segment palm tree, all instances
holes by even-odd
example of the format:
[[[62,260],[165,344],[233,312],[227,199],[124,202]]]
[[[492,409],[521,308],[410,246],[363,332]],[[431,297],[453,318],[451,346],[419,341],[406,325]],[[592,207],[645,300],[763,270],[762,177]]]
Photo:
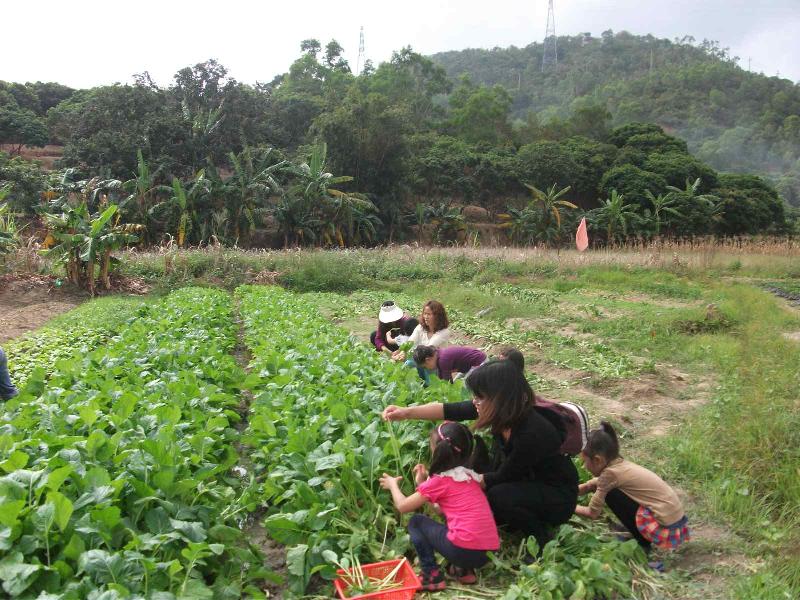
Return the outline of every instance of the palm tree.
[[[234,235],[236,241],[240,239],[244,226],[249,236],[256,227],[256,215],[258,210],[263,209],[266,203],[266,199],[272,194],[279,192],[281,188],[275,176],[289,164],[284,160],[275,161],[275,150],[270,148],[254,157],[250,148],[245,148],[238,156],[231,152],[229,156],[235,174],[228,180],[224,182],[231,193],[230,198],[236,202],[228,211],[233,215]]]
[[[4,201],[11,191],[11,184],[0,188],[0,254],[7,253],[17,245],[17,228],[14,216],[11,212],[9,207]]]
[[[357,212],[364,216],[377,210],[372,202],[358,195],[342,191],[332,186],[353,181],[351,176],[335,176],[325,170],[327,145],[323,143],[313,147],[309,162],[290,166],[287,170],[298,178],[298,182],[291,187],[274,210],[274,215],[284,233],[284,242],[287,247],[291,238],[294,243],[317,240],[321,243],[345,245],[352,242],[355,236],[355,219]],[[378,216],[374,215],[366,221],[374,224]]]
[[[187,238],[193,230],[197,221],[195,205],[197,199],[208,192],[208,181],[205,176],[205,172],[202,168],[186,186],[177,178],[173,176],[172,185],[172,195],[168,200],[158,203],[148,211],[151,215],[163,208],[165,208],[173,213],[177,219],[176,237],[179,247],[183,247]],[[203,235],[199,241],[203,242]]]
[[[510,236],[513,242],[522,245],[529,245],[535,243],[536,235],[536,231],[540,222],[540,211],[536,210],[529,206],[520,209],[509,206],[506,213],[501,213],[497,215],[504,222],[499,226],[510,231]]]
[[[548,220],[551,214],[556,220],[558,230],[561,226],[561,215],[559,207],[563,207],[573,209],[577,209],[576,205],[566,200],[560,198],[572,188],[568,186],[556,192],[557,184],[554,183],[546,192],[539,189],[529,184],[524,184],[531,190],[533,198],[531,202],[536,202],[540,203],[544,214]]]
[[[609,243],[616,239],[620,230],[623,235],[627,235],[628,225],[639,217],[636,211],[636,204],[625,204],[623,195],[618,193],[616,189],[612,189],[609,199],[601,200],[599,207],[588,212],[593,221],[599,225],[606,227],[607,239]]]
[[[655,234],[660,235],[662,222],[662,218],[666,215],[670,215],[676,218],[682,218],[683,216],[681,212],[677,210],[674,206],[677,202],[677,200],[672,193],[664,195],[660,194],[656,196],[648,189],[645,194],[650,201],[652,206],[652,215],[654,219]],[[663,218],[666,223],[667,219]]]
[[[156,184],[160,173],[160,168],[153,172],[143,157],[141,150],[137,150],[137,169],[133,178],[123,182],[122,189],[129,195],[120,202],[120,212],[127,221],[141,224],[143,228],[143,241],[149,244],[152,218],[148,211],[154,203],[158,192],[168,192],[172,189],[168,186]]]
[[[91,215],[85,200],[75,207],[69,204],[65,205],[61,214],[47,213],[43,215],[50,233],[57,243],[46,253],[55,255],[65,266],[69,281],[78,286],[85,285],[91,294],[95,295],[95,267],[100,261],[100,277],[106,289],[110,288],[109,275],[112,251],[139,238],[133,233],[137,226],[133,225],[122,226],[111,220],[118,213],[118,206],[114,204],[108,205],[102,213]]]

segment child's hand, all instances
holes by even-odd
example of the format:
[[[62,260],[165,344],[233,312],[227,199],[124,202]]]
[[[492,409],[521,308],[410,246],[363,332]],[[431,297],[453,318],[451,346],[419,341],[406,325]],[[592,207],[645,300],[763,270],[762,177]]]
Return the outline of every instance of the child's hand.
[[[381,488],[388,490],[399,487],[399,481],[402,480],[402,476],[392,476],[386,473],[385,472],[379,481]]]
[[[414,476],[416,484],[420,484],[427,480],[429,476],[427,468],[422,464],[417,464],[413,469]]]
[[[400,350],[396,350],[392,355],[392,359],[396,361],[400,361],[404,360],[406,355],[404,351]]]

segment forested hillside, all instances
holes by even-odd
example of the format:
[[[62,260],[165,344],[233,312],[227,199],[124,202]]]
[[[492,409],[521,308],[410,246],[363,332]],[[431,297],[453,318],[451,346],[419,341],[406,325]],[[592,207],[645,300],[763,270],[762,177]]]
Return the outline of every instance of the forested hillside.
[[[775,183],[789,202],[798,202],[797,149],[800,133],[800,91],[787,81],[745,73],[714,44],[677,43],[608,32],[600,39],[585,37],[560,39],[558,70],[542,74],[540,45],[504,50],[470,50],[428,58],[405,47],[376,67],[369,62],[354,76],[337,41],[304,40],[289,71],[254,85],[238,81],[213,59],[177,71],[170,86],[159,86],[143,71],[132,83],[73,90],[55,83],[0,83],[0,194],[11,212],[59,214],[48,223],[90,223],[106,202],[120,205],[117,221],[128,225],[145,244],[173,237],[180,245],[210,242],[278,245],[357,245],[418,238],[423,229],[436,243],[478,238],[470,221],[490,222],[507,243],[555,245],[568,242],[580,217],[587,216],[595,244],[656,236],[685,239],[708,235],[795,234],[798,214],[780,199]],[[63,146],[63,157],[54,173],[18,156],[24,146]],[[268,237],[253,236],[257,229],[272,231]],[[465,205],[478,205],[483,210],[463,212]]]
[[[614,126],[636,121],[656,123],[686,140],[692,153],[719,170],[740,172],[747,171],[769,175],[789,204],[800,205],[800,86],[786,79],[749,72],[739,65],[747,64],[713,42],[696,43],[690,38],[675,41],[606,30],[599,38],[588,35],[558,37],[558,68],[542,72],[543,45],[537,42],[522,48],[471,49],[441,53],[432,57],[453,79],[467,73],[475,83],[503,86],[512,98],[512,113],[521,125],[532,120],[557,132],[559,121],[581,107],[601,105],[609,110]]]

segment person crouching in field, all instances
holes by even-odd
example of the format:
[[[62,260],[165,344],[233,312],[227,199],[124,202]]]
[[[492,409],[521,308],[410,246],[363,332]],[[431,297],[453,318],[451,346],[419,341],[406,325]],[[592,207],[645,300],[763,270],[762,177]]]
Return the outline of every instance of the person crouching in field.
[[[379,314],[379,321],[377,329],[370,334],[370,341],[378,352],[383,352],[391,355],[395,351],[399,349],[398,345],[389,341],[386,336],[391,332],[399,333],[403,326],[409,318],[400,307],[396,305],[393,301],[386,301],[382,304]]]
[[[413,346],[423,345],[441,348],[448,345],[451,334],[449,327],[449,322],[446,311],[442,303],[435,300],[429,300],[424,305],[418,324],[413,331],[409,339]],[[394,361],[406,360],[406,355],[403,351],[399,350],[391,354]]]
[[[457,375],[466,374],[486,361],[486,354],[475,348],[460,346],[450,346],[443,348],[437,348],[433,346],[420,345],[414,348],[413,359],[417,366],[436,373],[440,379],[452,382]]]
[[[0,399],[5,400],[11,399],[19,394],[18,389],[13,384],[11,380],[7,366],[7,358],[2,348],[0,346]]]
[[[473,457],[485,453],[481,439],[474,437],[464,424],[445,421],[431,431],[430,443],[432,456],[430,468],[418,463],[414,469],[417,491],[408,497],[398,488],[401,478],[384,473],[380,480],[381,487],[390,491],[396,509],[402,513],[414,511],[429,502],[437,506],[446,519],[446,526],[420,513],[413,515],[408,524],[409,534],[420,560],[422,587],[423,591],[438,591],[446,588],[444,576],[437,563],[435,552],[441,554],[449,563],[448,574],[465,584],[471,584],[477,581],[474,570],[488,563],[487,551],[497,551],[500,546],[496,523],[480,482],[482,478],[472,468]]]
[[[400,328],[386,333],[386,340],[391,344],[399,346],[410,341],[414,330],[419,326],[419,321],[414,318],[408,318]],[[398,352],[402,352],[401,350],[397,350],[392,355],[393,359]]]
[[[588,506],[576,506],[575,514],[596,520],[601,514],[605,503],[626,528],[647,552],[653,547],[673,549],[690,538],[686,515],[681,502],[674,490],[657,475],[649,470],[622,458],[619,454],[619,442],[615,431],[609,423],[602,422],[601,427],[589,433],[588,441],[581,454],[586,469],[596,477],[579,486],[579,495],[594,492]]]

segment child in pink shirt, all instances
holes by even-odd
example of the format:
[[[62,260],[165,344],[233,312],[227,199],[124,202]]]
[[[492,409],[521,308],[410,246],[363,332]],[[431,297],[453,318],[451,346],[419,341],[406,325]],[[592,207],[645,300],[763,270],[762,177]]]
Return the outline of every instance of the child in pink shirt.
[[[499,549],[500,544],[496,525],[487,499],[480,485],[480,476],[469,467],[477,441],[466,426],[453,422],[444,422],[434,429],[431,435],[432,461],[429,469],[420,464],[413,469],[418,490],[407,498],[398,487],[400,478],[384,474],[380,481],[382,487],[390,491],[396,508],[402,513],[414,511],[430,501],[445,515],[447,525],[441,524],[420,513],[413,515],[408,525],[410,537],[419,557],[421,568],[422,589],[426,591],[438,591],[446,588],[444,577],[436,562],[435,550],[450,562],[448,572],[462,583],[473,583],[477,581],[474,570],[489,561],[486,552]]]

